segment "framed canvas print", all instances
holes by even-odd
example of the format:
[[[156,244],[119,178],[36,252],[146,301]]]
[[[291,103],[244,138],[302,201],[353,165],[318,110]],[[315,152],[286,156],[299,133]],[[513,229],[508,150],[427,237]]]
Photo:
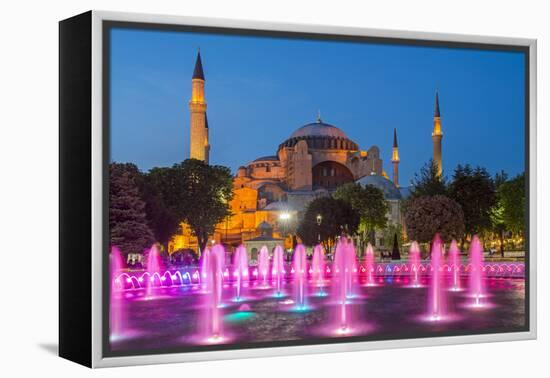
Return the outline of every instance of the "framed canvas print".
[[[60,22],[60,356],[93,367],[203,360],[526,339],[536,337],[536,222],[536,44],[535,40],[240,21],[91,11]]]

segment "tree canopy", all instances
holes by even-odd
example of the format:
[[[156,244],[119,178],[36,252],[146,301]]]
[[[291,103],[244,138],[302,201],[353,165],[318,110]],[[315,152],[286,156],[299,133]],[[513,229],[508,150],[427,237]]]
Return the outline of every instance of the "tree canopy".
[[[464,224],[466,234],[473,235],[491,229],[491,208],[496,204],[496,192],[494,182],[490,175],[485,168],[478,167],[474,169],[469,165],[458,165],[454,171],[453,177],[448,189],[449,197],[456,201],[461,207],[464,214]]]
[[[145,210],[145,203],[141,197],[136,183],[136,179],[139,175],[139,171],[135,165],[131,164],[125,164],[111,163],[110,168],[109,197],[109,220],[110,242],[111,246],[117,246],[124,254],[133,253],[141,253],[150,246],[154,241],[153,233],[148,225]]]
[[[360,216],[352,207],[349,203],[341,199],[337,199],[329,196],[315,199],[306,206],[305,214],[301,220],[297,230],[298,235],[306,245],[313,245],[317,244],[319,236],[321,241],[327,250],[333,245],[337,237],[343,234],[354,234],[357,230],[359,223]],[[320,215],[320,226],[316,219]]]
[[[152,185],[159,194],[162,201],[177,222],[184,222],[188,224],[193,233],[197,237],[200,250],[204,250],[209,237],[214,231],[217,224],[230,215],[229,202],[232,198],[232,176],[228,167],[214,165],[209,165],[202,161],[195,159],[189,159],[170,168],[153,168],[149,174]]]
[[[363,186],[357,183],[348,183],[339,187],[333,194],[334,198],[340,199],[348,203],[359,216],[360,222],[358,229],[359,236],[361,236],[362,242],[366,241],[368,237],[372,237],[376,229],[384,229],[387,224],[387,218],[388,206],[383,193],[380,189],[370,185]]]
[[[424,243],[430,242],[436,233],[439,233],[444,241],[449,241],[462,238],[464,233],[464,215],[460,206],[457,202],[443,195],[416,197],[409,202],[405,213],[405,222],[409,239]]]
[[[447,183],[444,175],[438,176],[438,168],[434,160],[430,159],[421,169],[419,173],[416,173],[412,182],[411,191],[411,198],[415,198],[424,196],[447,195]]]
[[[498,187],[497,194],[498,201],[497,205],[501,210],[501,218],[507,230],[522,235],[525,229],[526,199],[525,174],[521,174],[514,178],[503,183]]]

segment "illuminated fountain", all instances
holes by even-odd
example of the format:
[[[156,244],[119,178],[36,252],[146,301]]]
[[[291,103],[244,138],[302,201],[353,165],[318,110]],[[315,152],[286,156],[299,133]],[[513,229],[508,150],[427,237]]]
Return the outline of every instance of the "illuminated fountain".
[[[117,276],[123,267],[123,261],[120,250],[116,247],[112,247],[110,255],[110,276],[111,280],[110,301],[110,316],[109,320],[110,330],[110,338],[112,341],[118,339],[124,333],[125,305],[121,291],[122,285],[121,279]]]
[[[247,252],[245,247],[241,245],[236,250],[234,255],[233,262],[234,271],[233,273],[236,280],[236,296],[235,301],[242,301],[242,293],[243,283],[248,282],[249,276],[248,263],[248,259]]]
[[[296,310],[305,310],[306,306],[305,301],[307,277],[307,268],[306,251],[304,245],[300,244],[296,248],[294,252],[293,266],[294,274],[294,284],[295,294]]]
[[[438,234],[432,240],[431,257],[432,274],[431,278],[429,291],[428,312],[429,320],[436,321],[443,320],[445,309],[445,295],[442,289],[442,274],[441,270],[443,253],[443,244]]]
[[[284,258],[284,252],[282,246],[276,246],[273,253],[272,273],[272,277],[275,281],[276,289],[276,296],[282,296],[281,288],[285,273]]]
[[[420,271],[420,260],[421,262],[420,253],[420,249],[418,243],[415,241],[413,241],[410,246],[408,259],[410,267],[410,272],[412,284],[413,287],[420,287],[420,277],[419,279]]]
[[[207,342],[216,343],[222,341],[222,324],[220,312],[220,301],[222,288],[223,270],[219,260],[219,253],[209,253],[208,269],[206,272],[205,280],[209,289],[208,294],[204,296],[205,300],[206,320],[205,324],[207,325],[206,334]]]
[[[375,270],[374,261],[374,251],[372,245],[368,242],[367,247],[365,253],[365,265],[367,281],[367,286],[374,286],[376,285],[374,281]]]
[[[259,255],[259,259],[258,266],[259,273],[262,279],[262,288],[268,288],[269,286],[267,279],[269,271],[270,260],[269,256],[269,252],[266,246],[263,246],[260,251]]]
[[[114,247],[110,255],[110,273],[113,286],[110,295],[109,325],[111,345],[115,351],[136,345],[146,347],[155,346],[149,342],[154,331],[170,341],[173,334],[183,338],[174,341],[196,345],[261,340],[266,339],[266,327],[276,328],[277,336],[292,338],[298,336],[343,337],[366,335],[376,328],[389,333],[409,330],[411,315],[418,314],[416,329],[429,335],[448,330],[477,330],[486,324],[499,325],[502,321],[491,316],[480,316],[482,311],[495,306],[506,313],[506,321],[521,324],[517,316],[524,303],[521,296],[524,292],[524,264],[520,262],[498,261],[485,264],[480,240],[473,238],[468,261],[461,261],[458,246],[454,241],[449,245],[448,259],[444,264],[442,240],[437,235],[431,244],[430,255],[426,260],[420,260],[420,250],[417,243],[412,243],[407,262],[375,262],[373,246],[367,244],[361,271],[367,287],[360,287],[356,271],[357,259],[353,242],[345,237],[340,238],[334,249],[334,261],[326,259],[321,245],[314,247],[311,262],[306,260],[306,248],[300,244],[294,251],[292,264],[285,262],[285,252],[282,246],[275,247],[271,259],[266,259],[268,250],[258,252],[258,266],[248,267],[248,251],[241,245],[233,254],[230,263],[222,245],[211,245],[201,255],[200,264],[161,268],[157,247],[151,247],[146,268],[126,270],[120,252]],[[260,287],[266,284],[273,289],[266,295],[247,287]],[[464,296],[447,290],[469,289]],[[517,295],[518,302],[511,302],[510,289]],[[159,300],[144,301],[146,292]],[[456,319],[463,319],[455,329],[449,326]],[[401,289],[410,286],[423,285],[422,289]],[[426,293],[426,301],[417,300]],[[228,304],[229,298],[239,303]]]
[[[314,249],[311,271],[312,273],[312,279],[314,283],[318,288],[318,296],[325,296],[326,294],[323,288],[325,284],[325,256],[323,247],[319,243]]]
[[[147,259],[147,270],[149,279],[146,285],[146,292],[145,299],[154,299],[154,290],[155,286],[161,287],[161,279],[160,275],[161,269],[161,260],[160,253],[156,244],[154,244],[149,251]]]
[[[483,248],[480,241],[476,235],[472,239],[470,247],[470,261],[469,284],[469,293],[474,299],[474,307],[483,307],[482,299],[485,297],[485,292],[483,282]]]
[[[460,284],[460,250],[456,241],[453,239],[450,246],[449,251],[448,263],[451,274],[452,283],[451,284],[451,291],[461,291]]]

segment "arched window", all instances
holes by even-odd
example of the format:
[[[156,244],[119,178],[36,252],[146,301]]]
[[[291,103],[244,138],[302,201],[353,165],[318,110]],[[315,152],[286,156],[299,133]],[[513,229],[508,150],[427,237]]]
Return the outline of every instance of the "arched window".
[[[322,187],[328,189],[333,189],[346,183],[354,181],[353,175],[347,167],[339,163],[332,161],[325,161],[314,166],[312,170],[312,182],[314,187]]]

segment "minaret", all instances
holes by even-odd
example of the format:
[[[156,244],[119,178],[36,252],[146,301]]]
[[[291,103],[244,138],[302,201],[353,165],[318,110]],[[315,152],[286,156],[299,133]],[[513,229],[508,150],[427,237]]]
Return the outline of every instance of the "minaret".
[[[210,147],[208,137],[208,127],[206,115],[206,111],[207,105],[205,99],[204,87],[205,81],[200,52],[199,49],[194,69],[192,80],[192,95],[189,104],[190,114],[190,158],[202,160],[208,163],[209,159],[209,153]]]
[[[395,187],[399,187],[398,171],[398,167],[400,160],[399,158],[398,147],[396,130],[394,127],[394,136],[393,141],[392,156],[391,160],[393,167],[393,180]]]
[[[443,134],[441,130],[441,126],[440,113],[439,103],[438,92],[436,92],[435,102],[434,119],[434,126],[432,134],[433,148],[433,159],[437,168],[438,177],[442,175],[442,142]]]

